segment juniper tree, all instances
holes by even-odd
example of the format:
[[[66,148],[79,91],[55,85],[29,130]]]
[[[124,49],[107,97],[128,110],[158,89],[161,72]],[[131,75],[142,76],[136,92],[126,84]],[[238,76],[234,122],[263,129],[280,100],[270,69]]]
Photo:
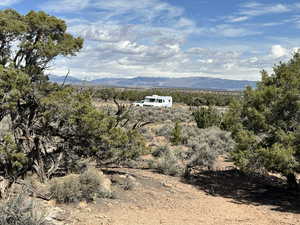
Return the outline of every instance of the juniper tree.
[[[173,127],[172,133],[171,142],[175,145],[180,145],[182,141],[182,136],[181,131],[182,129],[178,121],[175,124],[174,129]]]
[[[225,117],[224,122],[225,128],[229,128],[233,133],[234,138],[237,143],[236,149],[233,153],[233,158],[236,164],[244,171],[258,171],[262,172],[266,171],[277,172],[282,174],[287,177],[288,184],[292,188],[297,188],[297,183],[295,173],[299,172],[300,168],[300,140],[299,142],[300,132],[300,54],[296,53],[291,60],[285,63],[280,63],[273,68],[273,73],[269,75],[266,71],[262,71],[262,80],[258,84],[256,89],[248,88],[244,91],[244,96],[242,101],[233,105]]]
[[[206,128],[214,126],[220,126],[221,121],[221,117],[219,112],[214,107],[210,106],[207,108],[205,107],[201,107],[193,112],[193,114],[192,114],[199,128]]]
[[[26,159],[18,162],[17,158],[11,158],[11,160],[15,159],[15,162],[10,162],[7,159],[1,162],[2,171],[6,171],[6,176],[10,176],[13,174],[17,177],[31,168],[35,168],[39,171],[40,175],[44,176],[43,168],[42,151],[43,141],[40,136],[40,132],[46,128],[41,125],[43,108],[40,103],[41,99],[46,96],[49,92],[54,91],[54,86],[49,83],[47,77],[44,73],[50,62],[60,55],[66,56],[75,55],[82,47],[84,41],[80,38],[76,38],[66,32],[67,27],[64,21],[52,16],[50,16],[43,12],[36,12],[32,11],[25,15],[22,15],[11,9],[0,11],[0,97],[1,101],[0,110],[0,121],[5,117],[10,117],[12,125],[12,132],[6,135],[12,137],[14,144],[7,145],[7,139],[11,142],[11,138],[4,138],[2,141],[2,151],[8,150],[6,146],[15,146],[14,152],[19,155],[23,154]],[[18,164],[18,174],[16,174],[13,167],[8,170],[8,164]]]
[[[96,110],[92,103],[91,96],[88,91],[77,92],[72,88],[50,83],[45,72],[51,62],[58,56],[74,56],[83,47],[83,40],[79,37],[74,37],[66,31],[67,27],[64,21],[43,12],[32,11],[25,15],[20,14],[14,10],[0,10],[0,123],[4,117],[11,120],[11,131],[2,138],[0,144],[0,173],[13,180],[25,174],[31,170],[36,172],[42,181],[48,178],[63,164],[64,169],[68,169],[68,159],[75,163],[81,157],[95,156],[102,162],[113,161],[137,156],[140,149],[144,147],[143,141],[134,130],[125,130],[119,127],[115,117]]]

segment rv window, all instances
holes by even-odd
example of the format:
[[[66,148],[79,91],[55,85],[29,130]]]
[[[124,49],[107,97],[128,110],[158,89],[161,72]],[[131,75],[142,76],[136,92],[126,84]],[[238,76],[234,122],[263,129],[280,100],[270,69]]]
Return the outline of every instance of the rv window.
[[[162,99],[158,99],[158,102],[161,103],[164,101]]]
[[[170,99],[169,102],[171,102]]]
[[[149,99],[149,102],[155,102],[155,99],[151,99],[153,98]]]

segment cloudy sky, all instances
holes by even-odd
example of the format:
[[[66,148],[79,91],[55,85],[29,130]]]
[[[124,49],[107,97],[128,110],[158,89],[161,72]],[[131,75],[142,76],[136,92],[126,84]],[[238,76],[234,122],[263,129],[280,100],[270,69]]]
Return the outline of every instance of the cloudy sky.
[[[84,49],[76,57],[68,58],[58,58],[52,66],[50,73],[63,76],[70,69],[71,75],[87,79],[102,77],[168,76],[173,77],[202,76],[235,79],[260,80],[259,70],[264,69],[271,71],[272,66],[280,61],[287,61],[300,46],[300,0],[262,0],[258,1],[232,0],[37,0],[0,0],[0,8],[13,8],[22,13],[26,13],[30,10],[43,10],[50,14],[62,18],[67,22],[69,32],[85,39]]]

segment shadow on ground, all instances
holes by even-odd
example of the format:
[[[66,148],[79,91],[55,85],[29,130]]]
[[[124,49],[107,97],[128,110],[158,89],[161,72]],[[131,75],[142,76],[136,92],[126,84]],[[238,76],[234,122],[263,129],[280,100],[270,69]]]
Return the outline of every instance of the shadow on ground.
[[[211,195],[224,197],[233,199],[234,203],[244,204],[265,205],[269,205],[274,210],[289,212],[300,213],[300,192],[288,191],[283,180],[273,176],[269,176],[253,175],[249,176],[242,174],[237,170],[233,169],[234,170],[220,171],[204,171],[183,180],[183,182],[191,184]]]

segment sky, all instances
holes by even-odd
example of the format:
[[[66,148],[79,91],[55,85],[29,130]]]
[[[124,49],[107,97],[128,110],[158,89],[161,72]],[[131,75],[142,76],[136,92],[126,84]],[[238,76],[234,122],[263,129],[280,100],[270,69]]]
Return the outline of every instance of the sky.
[[[41,10],[65,20],[68,26],[68,32],[85,40],[83,49],[74,57],[59,57],[52,63],[48,73],[58,75],[65,75],[70,69],[70,75],[86,80],[104,77],[120,77],[129,78],[138,76],[165,77],[181,77],[200,76],[242,80],[259,80],[262,68],[272,73],[272,67],[282,61],[287,61],[300,46],[300,0],[262,0],[258,1],[232,0],[0,0],[0,9],[12,8],[23,14],[27,13],[31,10]]]

